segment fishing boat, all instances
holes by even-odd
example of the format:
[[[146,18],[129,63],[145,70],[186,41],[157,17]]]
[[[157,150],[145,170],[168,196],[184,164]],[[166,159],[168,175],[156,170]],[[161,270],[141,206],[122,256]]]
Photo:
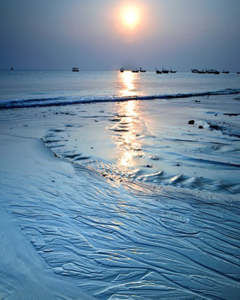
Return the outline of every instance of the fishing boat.
[[[198,70],[198,74],[206,74],[206,70]]]
[[[76,67],[72,67],[72,72],[79,72],[79,69]]]
[[[170,73],[176,73],[178,71],[173,71],[171,67],[170,69]]]
[[[134,73],[138,73],[140,71],[137,69],[131,71]]]
[[[191,69],[191,72],[194,73],[198,73],[198,69]]]
[[[124,68],[120,68],[120,72],[124,72]]]
[[[229,71],[223,70],[222,73],[225,74],[229,74]]]
[[[220,72],[215,69],[209,69],[205,71],[207,72],[205,73],[210,74],[220,74]]]
[[[155,67],[156,71],[156,74],[162,74],[162,71],[161,71],[156,68]]]
[[[140,66],[140,72],[146,72],[146,70],[143,70]]]
[[[166,69],[162,67],[162,73],[165,74],[169,73],[169,70]]]

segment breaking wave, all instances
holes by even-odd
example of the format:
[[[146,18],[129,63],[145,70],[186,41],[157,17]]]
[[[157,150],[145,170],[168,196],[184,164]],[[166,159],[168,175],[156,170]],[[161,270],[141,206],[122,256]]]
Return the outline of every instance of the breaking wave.
[[[164,94],[157,95],[137,96],[127,96],[123,97],[113,96],[104,96],[100,97],[92,96],[83,96],[79,98],[57,97],[52,98],[26,99],[4,100],[0,102],[0,110],[5,109],[20,108],[39,107],[58,106],[62,106],[78,104],[96,103],[103,102],[117,102],[133,100],[143,100],[166,99],[173,99],[182,98],[199,97],[219,95],[232,95],[240,93],[240,89],[225,89],[223,90],[213,91],[190,93]]]

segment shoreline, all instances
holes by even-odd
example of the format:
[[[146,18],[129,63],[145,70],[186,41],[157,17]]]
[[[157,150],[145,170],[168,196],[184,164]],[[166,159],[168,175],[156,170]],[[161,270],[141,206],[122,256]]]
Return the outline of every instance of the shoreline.
[[[186,93],[166,94],[154,95],[150,96],[148,95],[144,95],[136,96],[138,95],[125,96],[121,96],[117,95],[104,97],[104,96],[81,96],[70,98],[64,97],[42,98],[17,99],[5,100],[0,100],[0,110],[10,109],[33,108],[41,108],[68,106],[83,104],[97,104],[113,102],[118,103],[132,101],[140,101],[163,100],[176,100],[180,99],[198,97],[198,98],[214,96],[221,96],[240,95],[240,89],[234,88],[228,89],[214,91],[192,92]]]

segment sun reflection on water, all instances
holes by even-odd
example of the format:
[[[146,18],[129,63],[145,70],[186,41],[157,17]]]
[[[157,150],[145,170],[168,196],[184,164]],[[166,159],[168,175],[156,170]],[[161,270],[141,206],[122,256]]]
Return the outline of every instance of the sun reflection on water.
[[[136,76],[139,74],[135,74],[130,71],[126,71],[122,73],[119,73],[120,91],[120,96],[132,96],[136,95]]]

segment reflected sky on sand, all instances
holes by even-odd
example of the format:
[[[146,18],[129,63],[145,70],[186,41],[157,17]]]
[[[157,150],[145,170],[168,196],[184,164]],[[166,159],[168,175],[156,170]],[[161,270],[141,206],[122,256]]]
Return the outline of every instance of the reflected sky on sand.
[[[149,134],[146,122],[143,118],[142,106],[139,101],[131,100],[133,101],[120,102],[115,104],[115,117],[109,129],[114,132],[112,139],[116,147],[115,155],[116,155],[115,161],[118,168],[122,173],[136,172],[140,167],[140,160],[143,164],[143,159],[146,155],[144,149],[144,138]],[[139,93],[139,78],[140,74],[129,71],[119,73],[119,82],[121,83],[120,96],[134,96],[137,90]]]
[[[144,155],[142,148],[142,144],[139,137],[143,132],[144,127],[144,123],[140,117],[141,113],[139,106],[137,101],[129,101],[116,104],[116,107],[118,120],[111,128],[114,132],[113,140],[116,146],[117,163],[118,169],[126,171],[130,168],[136,167],[137,163],[136,158]]]

